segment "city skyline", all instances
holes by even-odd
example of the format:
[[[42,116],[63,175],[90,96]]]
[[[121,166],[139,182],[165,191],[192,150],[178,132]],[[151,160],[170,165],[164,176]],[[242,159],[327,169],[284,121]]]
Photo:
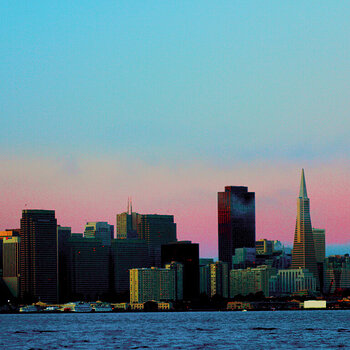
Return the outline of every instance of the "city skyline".
[[[203,248],[203,239],[199,236],[188,234],[178,233],[178,240],[192,240],[196,242],[200,243],[201,251],[201,257],[210,256],[218,258],[218,254],[216,249],[218,249],[217,245],[205,246]],[[338,246],[332,242],[331,238],[328,230],[326,237],[326,241],[327,255],[338,254],[343,254],[348,252],[350,248],[350,244],[345,240],[344,243],[346,244],[341,244]],[[282,237],[277,234],[270,233],[266,234],[262,234],[261,231],[256,230],[256,239],[260,239],[264,238],[271,239],[277,239],[281,241],[288,246],[292,247],[295,227],[295,218],[294,216],[293,225],[293,233],[289,233],[288,235]],[[83,222],[82,226],[73,224],[71,223],[76,222],[75,218],[70,222],[66,222],[62,225],[62,219],[56,213],[58,222],[62,226],[67,226],[72,227],[72,232],[84,232],[84,227],[88,222],[88,220]],[[20,225],[16,224],[12,225],[9,225],[0,229],[4,229],[15,228]],[[115,218],[115,214],[112,214],[115,220],[108,221],[108,223],[114,225],[116,228]],[[320,225],[314,223],[313,227],[325,228]],[[182,227],[176,219],[176,213],[175,216],[175,221],[178,227]],[[214,239],[217,239],[217,230],[214,235],[212,235]],[[259,222],[260,221],[257,212],[256,217],[256,221]],[[171,210],[166,210],[165,212],[168,216]],[[35,208],[38,209],[48,209],[46,208]],[[29,209],[28,206],[23,209]],[[288,239],[282,239],[286,237]],[[52,209],[53,210],[57,211],[58,210]],[[125,208],[125,202],[124,205]]]
[[[346,34],[350,29],[348,18],[350,3],[333,1],[297,3],[289,1],[265,3],[257,1],[213,1],[139,3],[117,2],[82,3],[63,0],[56,6],[40,0],[33,3],[1,2],[0,9],[6,20],[0,22],[0,33],[4,39],[1,46],[0,96],[2,135],[0,139],[0,229],[15,227],[23,208],[55,208],[61,225],[71,225],[76,232],[88,221],[107,221],[114,225],[116,213],[124,212],[126,197],[133,196],[135,211],[175,215],[179,238],[201,242],[201,256],[215,256],[217,228],[216,193],[226,186],[246,186],[256,193],[256,238],[273,238],[277,236],[292,245],[294,226],[294,196],[300,168],[307,169],[313,205],[313,224],[327,230],[327,244],[350,247],[350,169],[349,165],[350,131],[348,88],[350,77],[350,42]]]

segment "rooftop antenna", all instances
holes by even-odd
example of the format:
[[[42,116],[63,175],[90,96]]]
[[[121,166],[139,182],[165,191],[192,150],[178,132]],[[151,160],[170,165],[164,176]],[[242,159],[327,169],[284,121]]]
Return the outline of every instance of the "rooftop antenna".
[[[132,214],[132,197],[130,197],[130,214]]]

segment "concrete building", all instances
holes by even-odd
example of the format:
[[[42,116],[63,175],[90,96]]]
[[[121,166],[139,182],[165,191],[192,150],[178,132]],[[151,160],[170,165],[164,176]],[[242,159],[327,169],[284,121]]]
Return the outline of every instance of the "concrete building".
[[[282,295],[289,295],[295,293],[302,292],[310,292],[312,293],[316,291],[317,284],[316,279],[313,274],[306,269],[293,269],[279,270],[276,276],[271,276],[269,281],[270,293],[275,296]]]
[[[14,236],[5,237],[3,241],[3,278],[4,282],[14,297],[19,297],[19,277],[20,273],[19,266],[19,251],[20,237]]]
[[[111,240],[114,234],[114,229],[113,225],[110,225],[106,222],[88,222],[85,226],[84,233],[84,237],[87,238],[97,239],[101,240],[103,246],[110,246],[111,244]]]
[[[150,267],[150,264],[148,254],[148,246],[146,241],[135,239],[113,239],[111,245],[111,260],[112,264],[111,268],[113,289],[115,293],[120,294],[129,292],[130,281],[129,270],[133,268],[145,268]]]
[[[179,301],[184,299],[183,298],[183,282],[184,278],[183,277],[184,265],[180,263],[176,262],[171,262],[170,264],[166,264],[165,267],[167,269],[174,270],[175,272],[175,300]]]
[[[23,210],[22,213],[20,233],[20,289],[21,297],[25,299],[39,299],[44,302],[55,303],[58,301],[58,270],[57,247],[57,221],[55,217],[55,211],[51,210]]]
[[[192,300],[199,297],[199,244],[188,241],[180,241],[162,245],[161,250],[161,259],[162,267],[174,261],[183,264],[183,296],[184,300]]]
[[[270,240],[264,239],[259,239],[261,240],[257,240],[255,244],[256,248],[256,254],[265,255],[270,255],[273,253],[274,249],[274,242]]]
[[[2,276],[3,264],[3,240],[7,237],[12,237],[19,236],[20,234],[20,229],[7,229],[9,230],[1,231],[0,232],[0,277]]]
[[[254,246],[254,248],[250,248],[242,247],[244,248],[239,248],[235,249],[235,253],[232,257],[232,269],[244,269],[249,267],[253,267],[257,264],[255,264],[256,256],[256,250]]]
[[[231,270],[232,258],[237,248],[255,248],[255,192],[248,192],[248,187],[238,186],[225,186],[225,192],[218,192],[218,226],[219,260],[227,263]]]
[[[325,246],[326,248],[325,239],[325,231],[324,229],[312,228],[313,237],[315,250],[315,254],[317,263],[324,263],[325,255]]]
[[[336,255],[330,256],[325,259],[324,280],[324,293],[331,294],[337,291],[337,290],[348,289],[350,288],[350,258],[349,253],[345,255]]]
[[[162,301],[172,301],[176,300],[175,284],[176,274],[175,270],[171,269],[153,267],[151,268],[130,269],[130,304],[135,304],[144,303],[148,301],[153,301],[157,302]]]
[[[304,169],[302,169],[299,197],[297,201],[297,215],[293,248],[291,269],[306,269],[313,274],[316,279],[318,289],[320,285],[319,283],[318,270],[315,250],[314,239],[311,222],[309,198],[307,197],[307,193],[305,180]]]
[[[230,272],[230,297],[232,298],[237,295],[241,295],[245,296],[251,293],[254,294],[259,292],[263,292],[265,297],[270,296],[269,287],[269,281],[270,277],[276,273],[276,270],[267,266],[262,265],[255,268],[240,269],[232,270]]]

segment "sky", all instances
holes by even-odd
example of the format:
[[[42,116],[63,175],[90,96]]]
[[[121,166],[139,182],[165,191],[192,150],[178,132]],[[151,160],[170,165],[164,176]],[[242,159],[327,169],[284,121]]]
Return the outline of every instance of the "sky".
[[[170,1],[0,1],[0,229],[18,227],[22,208],[55,209],[59,225],[72,226],[73,232],[82,232],[86,221],[106,221],[115,225],[115,215],[126,210],[128,196],[132,196],[134,210],[141,213],[174,214],[179,238],[199,242],[201,256],[217,256],[217,193],[228,185],[247,186],[256,193],[257,238],[278,239],[290,245],[293,239],[301,168],[305,169],[313,227],[325,228],[329,254],[350,252],[350,99],[350,41],[349,2],[319,1]]]

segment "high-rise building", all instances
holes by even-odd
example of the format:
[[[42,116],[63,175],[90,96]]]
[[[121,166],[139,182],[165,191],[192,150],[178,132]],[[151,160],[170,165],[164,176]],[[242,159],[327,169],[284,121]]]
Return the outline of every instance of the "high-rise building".
[[[3,241],[3,279],[11,293],[15,297],[19,296],[19,248],[20,237],[14,236],[5,237]]]
[[[85,238],[90,238],[97,239],[101,240],[103,246],[110,246],[111,244],[111,238],[114,234],[114,229],[113,225],[110,225],[106,222],[88,222],[85,226],[84,235]]]
[[[154,267],[150,268],[130,269],[130,303],[143,303],[149,301],[172,301],[176,300],[176,291],[175,287],[176,283],[176,271],[173,269],[159,268]]]
[[[307,292],[312,293],[316,291],[317,284],[317,280],[311,272],[307,269],[297,268],[299,269],[293,269],[279,270],[275,276],[271,276],[269,282],[270,294],[275,296],[282,295],[289,295],[294,293],[303,292]]]
[[[176,262],[171,262],[170,264],[166,264],[165,267],[167,269],[174,270],[175,272],[175,300],[179,301],[184,299],[183,298],[183,264]]]
[[[116,215],[116,223],[117,239],[135,239],[138,237],[137,234],[137,227],[139,216],[140,214],[137,213],[132,211],[132,204],[130,198],[128,201],[127,211],[123,213],[119,214]]]
[[[234,255],[232,257],[232,268],[235,269],[244,269],[248,267],[255,267],[256,263],[256,249],[254,248],[236,248],[235,251]]]
[[[71,231],[71,227],[65,227],[58,225],[57,228],[58,255],[58,275],[59,297],[59,301],[62,302],[68,301],[69,293],[69,268],[68,270],[69,262],[69,251],[67,243],[70,238],[72,234]]]
[[[228,298],[228,284],[229,280],[228,267],[227,263],[219,262],[212,262],[204,266],[200,266],[200,293],[209,296],[209,297],[220,296],[224,298]]]
[[[320,283],[320,290],[322,291],[324,287],[324,271],[325,249],[325,231],[324,229],[312,228],[316,259],[318,271],[319,285]]]
[[[3,240],[7,237],[12,237],[19,236],[20,229],[7,229],[9,230],[1,231],[0,232],[0,278],[2,274],[3,264]]]
[[[329,294],[333,293],[338,290],[346,289],[350,289],[350,257],[348,253],[344,255],[336,255],[330,256],[325,259],[324,278],[324,288],[323,290],[325,294]]]
[[[146,241],[135,239],[114,239],[111,244],[112,276],[112,281],[114,292],[120,294],[129,292],[130,281],[129,270],[133,268],[145,268],[150,267],[148,253],[148,246]]]
[[[235,253],[236,248],[250,247],[255,248],[255,192],[248,192],[248,187],[238,186],[225,186],[225,192],[218,192],[218,229],[219,251],[219,260],[227,263],[230,270],[232,262],[232,257]]]
[[[323,263],[325,258],[325,231],[324,229],[312,228],[313,237],[315,250],[315,254],[317,263]]]
[[[180,241],[162,245],[161,250],[161,261],[163,266],[172,262],[177,262],[183,264],[183,294],[184,300],[191,300],[197,298],[199,295],[199,244],[188,241]]]
[[[100,239],[72,237],[68,240],[67,244],[69,251],[69,260],[68,264],[69,276],[69,298],[78,299],[97,300],[98,297],[109,292],[109,247],[102,245]]]
[[[57,243],[57,223],[54,210],[23,210],[22,213],[20,233],[20,290],[22,298],[39,299],[44,302],[54,303],[58,301],[58,280]]]
[[[237,295],[241,295],[245,296],[251,293],[254,294],[260,292],[264,293],[265,297],[269,297],[269,281],[270,277],[276,273],[276,269],[263,265],[254,268],[240,269],[230,270],[230,297],[232,298]]]
[[[161,267],[161,247],[162,245],[177,241],[176,234],[176,223],[174,223],[174,217],[175,216],[171,215],[143,214],[139,215],[138,224],[137,226],[138,238],[144,240],[148,243],[150,260],[151,265],[157,267]],[[176,260],[166,261],[168,263]]]
[[[309,199],[307,195],[306,184],[305,180],[304,169],[302,169],[299,196],[297,203],[297,214],[295,232],[292,256],[292,262],[291,269],[307,269],[314,274],[318,288],[319,288],[318,268],[315,251],[314,238],[312,230]]]
[[[262,255],[263,254],[267,255],[272,254],[272,253],[274,250],[274,242],[266,239],[261,239],[256,241],[256,254]]]

